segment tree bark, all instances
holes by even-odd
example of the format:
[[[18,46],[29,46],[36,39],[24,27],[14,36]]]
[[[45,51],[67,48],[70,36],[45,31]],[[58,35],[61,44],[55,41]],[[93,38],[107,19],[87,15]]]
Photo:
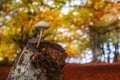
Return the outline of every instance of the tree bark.
[[[67,56],[67,54],[66,54],[64,49],[59,45],[55,43],[49,41],[41,40],[39,47],[36,47],[37,43],[38,40],[36,39],[31,39],[24,48],[20,55],[19,56],[17,60],[13,66],[9,75],[7,79],[8,80],[63,80],[63,68],[65,64],[65,59]]]

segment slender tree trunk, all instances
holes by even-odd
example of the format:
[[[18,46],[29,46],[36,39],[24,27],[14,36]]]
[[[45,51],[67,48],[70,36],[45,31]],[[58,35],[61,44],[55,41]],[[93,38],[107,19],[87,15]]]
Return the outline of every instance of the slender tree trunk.
[[[104,44],[102,42],[101,47],[102,48],[100,48],[104,57],[104,63],[105,61],[105,55]]]
[[[98,36],[97,33],[92,33],[91,37],[92,47],[93,58],[93,62],[97,62],[97,57],[98,45],[98,38],[97,40]]]
[[[118,58],[117,58],[119,53],[118,50],[119,46],[119,42],[117,42],[115,46],[114,58],[114,62],[118,62]]]
[[[110,63],[110,59],[112,59],[110,57],[111,51],[109,42],[107,42],[107,46],[108,54],[107,52],[108,57],[107,58],[107,62]]]

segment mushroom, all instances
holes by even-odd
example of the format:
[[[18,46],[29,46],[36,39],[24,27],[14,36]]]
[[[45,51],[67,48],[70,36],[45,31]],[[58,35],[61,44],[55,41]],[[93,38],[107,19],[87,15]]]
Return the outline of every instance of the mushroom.
[[[49,28],[49,24],[47,22],[43,21],[38,21],[40,22],[36,23],[35,27],[40,30],[40,33],[38,34],[40,34],[36,48],[37,47],[39,47],[40,42],[43,31],[44,30],[48,29]]]

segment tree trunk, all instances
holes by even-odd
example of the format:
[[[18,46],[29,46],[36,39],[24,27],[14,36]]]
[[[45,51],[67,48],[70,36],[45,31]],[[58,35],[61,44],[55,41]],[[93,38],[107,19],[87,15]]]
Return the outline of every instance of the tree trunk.
[[[37,39],[33,39],[31,40],[30,40],[24,48],[20,55],[19,56],[17,60],[15,60],[15,64],[14,64],[8,77],[7,80],[63,80],[63,68],[65,64],[65,59],[67,56],[67,54],[66,54],[64,49],[60,46],[59,45],[52,42],[48,41],[41,40],[40,44],[38,48],[36,46],[38,40]]]
[[[91,36],[92,47],[93,57],[93,62],[97,62],[98,61],[97,57],[98,49],[98,43],[99,45],[98,38],[98,34],[93,32]]]
[[[119,49],[118,51],[119,47],[119,43],[118,41],[115,45],[115,49],[114,56],[114,62],[118,62],[118,61]]]

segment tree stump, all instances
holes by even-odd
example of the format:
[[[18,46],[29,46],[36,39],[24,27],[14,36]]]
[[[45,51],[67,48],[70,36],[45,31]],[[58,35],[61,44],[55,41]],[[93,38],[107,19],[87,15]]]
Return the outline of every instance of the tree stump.
[[[67,54],[66,54],[64,49],[59,45],[50,41],[42,40],[41,41],[39,47],[36,47],[37,43],[38,40],[36,39],[31,39],[24,48],[23,50],[15,61],[15,63],[12,68],[7,79],[8,80],[63,80],[63,68],[65,64],[65,59],[67,56]]]

